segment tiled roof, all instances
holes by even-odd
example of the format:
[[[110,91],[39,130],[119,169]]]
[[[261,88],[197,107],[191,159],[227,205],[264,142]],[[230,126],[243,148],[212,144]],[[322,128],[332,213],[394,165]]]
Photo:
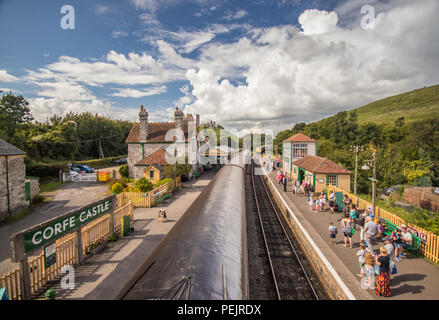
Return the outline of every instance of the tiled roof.
[[[292,136],[282,142],[316,142],[317,140],[312,139],[309,137],[301,133],[299,133],[292,135]]]
[[[168,164],[166,160],[166,153],[165,149],[161,148],[160,149],[152,153],[134,165],[138,166],[142,166],[157,165],[163,166]]]
[[[293,162],[294,165],[304,169],[310,172],[316,173],[343,174],[350,174],[350,171],[340,166],[334,162],[328,159],[321,157],[308,155],[304,157]]]
[[[170,143],[173,141],[166,141],[165,138],[167,132],[175,127],[175,122],[148,122],[148,134],[146,143]],[[140,143],[140,122],[134,122],[133,126],[127,138],[126,143]],[[188,125],[187,121],[183,121],[183,129],[185,136],[185,142],[188,138]]]
[[[20,155],[24,155],[27,154],[23,151],[5,141],[1,139],[0,140],[0,156],[5,156]]]

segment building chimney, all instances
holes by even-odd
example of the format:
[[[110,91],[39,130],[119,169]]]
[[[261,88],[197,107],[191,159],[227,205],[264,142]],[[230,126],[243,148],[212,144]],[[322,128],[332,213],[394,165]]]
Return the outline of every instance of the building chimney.
[[[147,141],[148,133],[148,114],[146,110],[144,108],[142,104],[140,107],[139,117],[140,121],[140,142],[145,142]]]
[[[183,112],[176,107],[176,110],[174,114],[175,124],[176,122],[176,128],[181,128],[179,129],[183,130],[183,124],[184,116]]]

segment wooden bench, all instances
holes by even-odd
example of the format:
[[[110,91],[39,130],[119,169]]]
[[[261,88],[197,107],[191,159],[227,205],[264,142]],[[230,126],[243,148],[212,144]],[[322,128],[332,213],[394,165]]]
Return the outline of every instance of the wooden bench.
[[[384,233],[385,236],[389,236],[398,229],[400,229],[400,227],[399,227],[385,219],[381,218],[378,219],[383,220],[384,220],[384,224],[383,225],[385,230]],[[410,232],[412,236],[412,245],[411,245],[405,249],[408,251],[417,252],[422,242],[422,239],[414,235]]]

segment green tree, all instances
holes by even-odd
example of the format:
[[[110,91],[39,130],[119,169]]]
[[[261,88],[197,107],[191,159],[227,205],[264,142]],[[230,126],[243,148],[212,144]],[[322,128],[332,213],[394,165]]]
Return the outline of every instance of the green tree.
[[[127,178],[129,177],[129,173],[128,164],[127,164],[125,165],[124,165],[119,168],[119,172],[122,177]]]
[[[136,180],[134,184],[136,188],[137,188],[142,192],[148,192],[152,190],[154,186],[150,181],[143,177],[137,180]]]
[[[21,124],[28,123],[34,119],[30,112],[28,105],[30,104],[21,95],[17,96],[13,95],[12,92],[5,94],[1,96],[0,103],[0,128],[6,131],[8,137],[13,138],[17,129]]]

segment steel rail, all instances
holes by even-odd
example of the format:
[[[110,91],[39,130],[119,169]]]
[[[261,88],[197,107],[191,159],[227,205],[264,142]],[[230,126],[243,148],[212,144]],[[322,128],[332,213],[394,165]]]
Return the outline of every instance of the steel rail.
[[[276,217],[280,225],[281,226],[285,236],[297,260],[298,261],[302,271],[303,272],[308,283],[316,299],[319,300],[317,293],[316,293],[314,288],[304,267],[299,257],[285,228],[282,222],[275,205],[274,204],[272,195],[269,193],[261,176],[258,177],[262,180],[262,185],[268,198],[270,202]]]
[[[282,300],[281,297],[273,265],[271,257],[271,253],[269,249],[267,241],[263,224],[262,220],[261,213],[256,192],[255,184],[254,179],[254,170],[253,172],[254,166],[253,162],[252,160],[251,167],[251,176],[252,182],[253,192],[255,199],[256,207],[257,211],[263,238],[265,246],[266,249],[270,267],[276,291],[277,296],[279,300]]]

